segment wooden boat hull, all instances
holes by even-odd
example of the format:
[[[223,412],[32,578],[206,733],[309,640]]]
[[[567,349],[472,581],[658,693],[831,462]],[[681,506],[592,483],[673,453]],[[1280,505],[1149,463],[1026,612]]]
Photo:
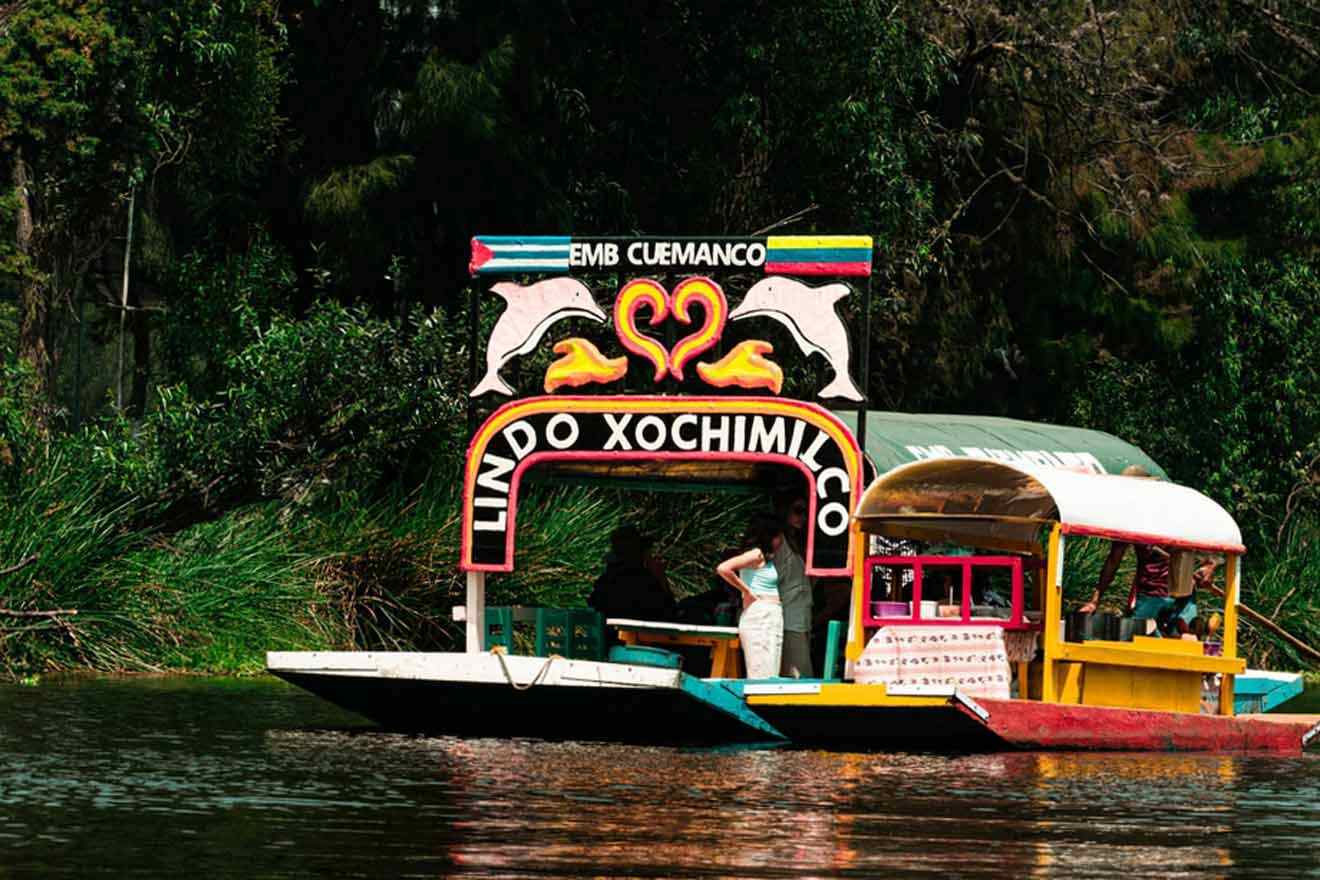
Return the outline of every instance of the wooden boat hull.
[[[713,744],[784,741],[781,735],[729,691],[676,670],[573,660],[495,655],[344,652],[270,652],[267,661],[268,671],[341,707],[365,716],[388,730],[469,736],[524,737],[645,743],[684,743]]]
[[[826,682],[757,682],[696,679],[677,670],[590,661],[483,654],[433,654],[345,652],[271,652],[266,663],[271,673],[392,730],[468,736],[525,737],[665,744],[791,743],[814,747],[855,750],[986,751],[1025,750],[1164,751],[1297,754],[1310,742],[1320,743],[1320,716],[1221,716],[1046,703],[1024,700],[975,700],[950,692],[890,693],[884,686]]]
[[[1019,750],[1166,751],[1297,754],[1320,733],[1320,716],[1255,716],[1235,717],[1046,703],[1026,700],[974,700],[956,695],[916,694],[887,694],[882,685],[817,684],[784,687],[796,692],[774,692],[778,685],[747,685],[747,703],[793,742],[869,748],[917,747],[932,750],[986,751]]]
[[[1236,717],[1074,705],[1063,705],[1017,700],[985,700],[980,703],[990,716],[985,724],[1013,748],[1034,750],[1181,751],[1229,753],[1263,752],[1297,754],[1315,737],[1320,721],[1302,716],[1296,721],[1274,721],[1255,716]]]

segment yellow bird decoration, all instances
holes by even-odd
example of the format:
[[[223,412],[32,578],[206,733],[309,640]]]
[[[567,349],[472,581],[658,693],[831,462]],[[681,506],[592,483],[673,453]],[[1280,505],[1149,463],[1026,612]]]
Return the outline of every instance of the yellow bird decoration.
[[[783,385],[783,371],[779,366],[763,356],[773,352],[773,347],[769,342],[753,339],[740,342],[725,356],[713,364],[702,362],[697,363],[697,372],[702,380],[715,387],[727,387],[733,385],[743,388],[767,388],[778,395]]]
[[[547,369],[544,381],[545,392],[550,393],[561,387],[579,387],[590,383],[606,384],[620,379],[627,373],[627,356],[606,359],[593,343],[586,339],[575,337],[562,340],[554,345],[553,352],[564,356],[550,364]]]

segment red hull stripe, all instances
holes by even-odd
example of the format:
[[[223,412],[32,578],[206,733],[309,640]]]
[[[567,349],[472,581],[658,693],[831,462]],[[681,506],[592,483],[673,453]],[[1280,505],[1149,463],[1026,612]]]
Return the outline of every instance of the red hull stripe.
[[[764,269],[767,274],[782,274],[816,276],[869,276],[871,272],[871,262],[773,262],[767,261],[764,265]]]
[[[1245,546],[1238,544],[1226,544],[1211,542],[1191,542],[1153,534],[1104,529],[1082,525],[1063,523],[1061,527],[1062,534],[1105,538],[1126,543],[1156,545],[1181,549],[1233,554],[1245,554],[1246,550]]]
[[[1228,716],[1043,703],[1036,701],[977,699],[977,703],[990,714],[986,725],[1007,743],[1022,749],[1074,749],[1120,751],[1171,751],[1300,753],[1311,726],[1308,722],[1286,723]]]

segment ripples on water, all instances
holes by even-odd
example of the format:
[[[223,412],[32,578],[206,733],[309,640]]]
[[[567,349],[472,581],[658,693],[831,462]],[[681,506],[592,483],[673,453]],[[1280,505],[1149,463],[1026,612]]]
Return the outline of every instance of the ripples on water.
[[[915,874],[1006,876],[1320,876],[1320,755],[1292,758],[1143,755],[1015,754],[957,756],[850,754],[784,749],[691,750],[591,744],[428,738],[383,734],[300,691],[271,680],[86,680],[0,689],[0,877],[101,872],[116,876],[604,876],[869,877]]]

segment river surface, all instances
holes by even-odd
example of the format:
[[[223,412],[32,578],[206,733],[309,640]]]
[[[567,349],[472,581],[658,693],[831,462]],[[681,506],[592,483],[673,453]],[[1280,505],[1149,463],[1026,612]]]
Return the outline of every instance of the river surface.
[[[170,678],[45,681],[34,687],[0,685],[0,877],[87,875],[174,877],[392,876],[441,877],[875,877],[895,875],[1125,877],[1320,877],[1320,754],[1288,758],[1167,755],[1004,754],[959,756],[855,754],[786,749],[680,749],[515,740],[466,740],[381,734],[357,718],[275,680]],[[1289,709],[1320,712],[1320,695],[1312,691]]]

